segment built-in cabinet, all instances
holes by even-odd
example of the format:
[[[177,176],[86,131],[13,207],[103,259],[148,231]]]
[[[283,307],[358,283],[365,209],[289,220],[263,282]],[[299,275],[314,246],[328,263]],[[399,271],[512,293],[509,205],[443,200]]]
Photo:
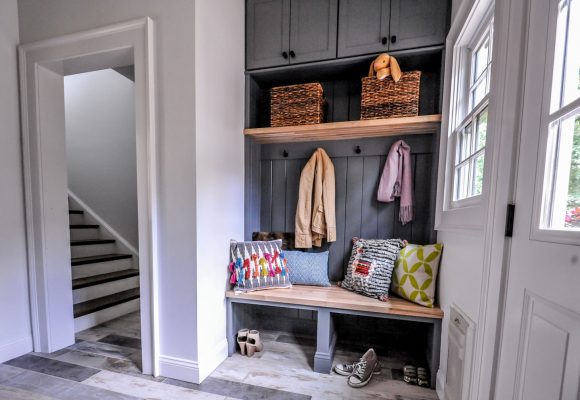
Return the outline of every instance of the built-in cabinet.
[[[330,59],[336,57],[336,47],[338,0],[247,0],[247,24],[246,28],[247,48],[247,69],[263,68]]]
[[[388,51],[403,50],[444,44],[447,25],[446,21],[448,13],[447,0],[247,0],[247,23],[246,28],[247,50],[247,70],[256,69],[348,57]]]

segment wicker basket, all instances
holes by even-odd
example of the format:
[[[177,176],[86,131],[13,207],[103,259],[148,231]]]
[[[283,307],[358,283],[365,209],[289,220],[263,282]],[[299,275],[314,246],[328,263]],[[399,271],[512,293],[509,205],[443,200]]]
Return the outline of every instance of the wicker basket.
[[[418,116],[419,107],[420,79],[421,71],[413,71],[411,72],[404,72],[399,82],[395,83],[391,76],[381,81],[374,77],[366,77],[362,79],[361,119],[372,119],[397,117]]]
[[[271,126],[276,127],[298,125],[318,124],[324,122],[324,117],[325,101],[322,87],[320,83],[309,83],[307,84],[302,84],[278,87],[272,88],[270,100],[271,108]]]

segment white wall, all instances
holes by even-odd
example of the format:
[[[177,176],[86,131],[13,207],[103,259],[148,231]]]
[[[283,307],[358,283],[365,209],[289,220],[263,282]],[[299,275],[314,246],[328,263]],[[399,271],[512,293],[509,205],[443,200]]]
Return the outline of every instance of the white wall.
[[[159,229],[160,233],[159,298],[160,369],[162,375],[194,381],[204,377],[225,355],[225,309],[224,304],[229,238],[243,238],[243,86],[244,13],[242,1],[146,0],[20,0],[19,13],[22,43],[30,42],[147,16],[154,20],[156,32],[158,128],[159,180]],[[212,350],[213,343],[220,347]]]
[[[134,85],[132,81],[111,69],[68,76],[64,78],[68,180],[68,188],[102,218],[137,250],[138,248],[137,180],[136,173],[136,143]]]
[[[22,166],[20,137],[17,65],[18,24],[16,0],[2,0],[0,4],[0,73],[0,188],[0,283],[0,363],[32,350],[28,292],[26,245],[24,211]]]
[[[244,214],[244,142],[242,133],[244,125],[244,1],[218,0],[211,1],[197,0],[195,24],[196,36],[195,72],[196,82],[196,139],[197,226],[198,304],[198,337],[201,345],[199,349],[200,365],[200,374],[203,380],[227,355],[226,330],[226,317],[224,295],[227,279],[226,265],[229,261],[229,239],[243,239]]]

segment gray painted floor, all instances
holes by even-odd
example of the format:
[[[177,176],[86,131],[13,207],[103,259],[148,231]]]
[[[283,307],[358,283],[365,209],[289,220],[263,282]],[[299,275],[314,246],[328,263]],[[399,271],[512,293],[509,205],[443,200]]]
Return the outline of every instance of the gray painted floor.
[[[298,337],[282,332],[262,332],[265,347],[264,351],[250,358],[237,354],[224,361],[212,375],[199,385],[166,378],[147,376],[140,373],[140,349],[139,316],[136,312],[77,334],[77,342],[72,346],[51,354],[31,353],[0,365],[0,400],[109,399],[115,400],[154,399],[271,399],[275,400],[344,399],[436,400],[437,396],[433,390],[407,385],[402,380],[403,355],[391,354],[381,359],[382,373],[374,377],[370,384],[361,389],[353,389],[347,386],[346,379],[333,373],[329,375],[313,373],[311,364],[313,358],[315,341],[308,337]],[[361,355],[337,349],[335,362],[353,361]]]

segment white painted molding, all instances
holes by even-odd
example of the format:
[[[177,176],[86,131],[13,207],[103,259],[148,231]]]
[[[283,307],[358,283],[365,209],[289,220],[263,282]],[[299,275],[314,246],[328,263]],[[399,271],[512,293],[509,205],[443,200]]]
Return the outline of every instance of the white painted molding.
[[[207,357],[200,361],[199,366],[199,383],[203,382],[207,378],[228,356],[228,343],[226,338],[223,339],[210,348],[216,349]]]
[[[159,376],[170,378],[193,383],[199,383],[199,367],[196,361],[175,357],[160,355],[159,358]]]
[[[445,373],[446,372],[441,369],[440,368],[437,372],[436,383],[436,392],[439,399],[440,400],[445,400],[445,387],[446,377]]]
[[[0,344],[0,363],[4,362],[28,353],[33,350],[32,335],[27,335],[27,336],[19,338],[3,344]]]
[[[95,220],[106,233],[113,237],[117,241],[138,260],[139,255],[137,249],[129,243],[127,239],[126,239],[108,223],[82,200],[73,192],[68,188],[68,196],[72,199],[75,204],[75,208],[77,206],[87,213],[89,217]]]
[[[23,160],[31,316],[34,347],[35,351],[52,352],[67,345],[68,336],[74,341],[72,311],[72,293],[61,288],[70,288],[70,277],[64,273],[47,270],[55,265],[64,268],[70,260],[70,246],[52,233],[53,229],[60,233],[59,219],[66,220],[66,183],[62,185],[62,173],[66,178],[66,167],[61,156],[56,157],[59,144],[53,140],[43,140],[42,136],[53,133],[64,134],[64,129],[56,129],[60,117],[64,122],[64,114],[47,113],[47,105],[43,103],[50,93],[44,93],[44,99],[40,97],[39,81],[45,79],[42,75],[53,77],[53,83],[66,73],[77,73],[112,67],[131,58],[135,66],[135,109],[137,140],[137,160],[140,282],[141,292],[141,317],[143,373],[157,375],[159,341],[158,312],[158,246],[157,121],[154,24],[151,18],[147,17],[19,46],[20,89]],[[55,175],[60,179],[56,187],[51,180]]]

